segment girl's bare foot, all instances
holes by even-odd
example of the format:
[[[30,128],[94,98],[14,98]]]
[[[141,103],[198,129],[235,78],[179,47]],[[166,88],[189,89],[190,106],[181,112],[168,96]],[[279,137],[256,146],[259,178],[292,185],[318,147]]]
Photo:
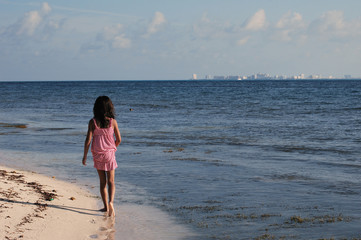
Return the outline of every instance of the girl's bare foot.
[[[109,211],[108,216],[111,217],[115,217],[115,212],[114,208],[113,203],[109,203]]]

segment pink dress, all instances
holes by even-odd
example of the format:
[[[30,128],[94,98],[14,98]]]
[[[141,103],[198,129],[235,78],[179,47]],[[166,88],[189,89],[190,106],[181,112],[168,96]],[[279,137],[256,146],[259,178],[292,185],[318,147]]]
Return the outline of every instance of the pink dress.
[[[92,144],[91,146],[91,150],[93,157],[94,163],[94,167],[98,170],[109,171],[113,170],[118,167],[115,157],[115,153],[117,149],[115,144],[114,133],[114,129],[112,126],[112,119],[110,119],[109,128],[99,128],[96,123],[96,119],[93,119],[95,127],[93,134]]]

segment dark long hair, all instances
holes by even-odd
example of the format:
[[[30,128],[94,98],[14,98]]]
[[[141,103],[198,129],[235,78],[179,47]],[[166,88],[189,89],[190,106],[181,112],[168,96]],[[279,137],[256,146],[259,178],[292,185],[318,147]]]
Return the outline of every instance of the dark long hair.
[[[94,117],[100,124],[99,128],[105,128],[109,126],[109,120],[106,118],[115,118],[115,113],[113,104],[109,97],[105,96],[99,96],[96,100],[94,104],[93,113],[94,113]]]

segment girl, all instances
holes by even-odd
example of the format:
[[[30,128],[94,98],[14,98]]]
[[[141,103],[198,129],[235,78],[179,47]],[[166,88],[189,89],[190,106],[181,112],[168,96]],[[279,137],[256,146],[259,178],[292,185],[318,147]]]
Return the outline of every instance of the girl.
[[[99,211],[107,212],[109,216],[115,216],[115,212],[113,204],[115,192],[114,176],[115,172],[115,168],[117,168],[117,163],[115,157],[115,152],[121,141],[121,138],[117,122],[115,119],[114,107],[109,97],[105,96],[101,96],[96,99],[93,110],[94,118],[89,121],[87,134],[84,146],[84,153],[82,163],[86,165],[88,151],[91,143],[91,150],[94,162],[94,167],[97,169],[100,181],[100,191],[104,207],[104,208]],[[108,183],[109,201],[108,205],[108,195],[106,186]]]

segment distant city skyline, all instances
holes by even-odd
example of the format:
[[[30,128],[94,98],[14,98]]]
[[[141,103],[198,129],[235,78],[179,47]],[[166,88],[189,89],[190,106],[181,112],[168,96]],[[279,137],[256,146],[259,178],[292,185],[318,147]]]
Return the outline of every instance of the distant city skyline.
[[[259,79],[266,80],[292,80],[313,79],[361,79],[361,77],[354,77],[351,75],[347,74],[341,77],[342,76],[335,76],[329,75],[325,76],[318,74],[306,75],[302,73],[297,75],[275,75],[273,76],[269,74],[265,73],[261,73],[253,74],[248,76],[240,74],[238,75],[205,75],[204,77],[200,77],[196,74],[194,73],[190,79],[193,80],[255,80]]]
[[[301,1],[279,0],[198,0],[170,1],[166,0],[102,1],[91,0],[69,1],[21,1],[0,0],[0,80],[141,80],[171,80],[190,79],[190,73],[196,73],[200,76],[225,74],[249,76],[258,72],[267,73],[273,76],[280,74],[288,76],[303,73],[308,76],[314,73],[324,76],[342,77],[346,75],[361,76],[361,1],[357,0],[305,0]]]

